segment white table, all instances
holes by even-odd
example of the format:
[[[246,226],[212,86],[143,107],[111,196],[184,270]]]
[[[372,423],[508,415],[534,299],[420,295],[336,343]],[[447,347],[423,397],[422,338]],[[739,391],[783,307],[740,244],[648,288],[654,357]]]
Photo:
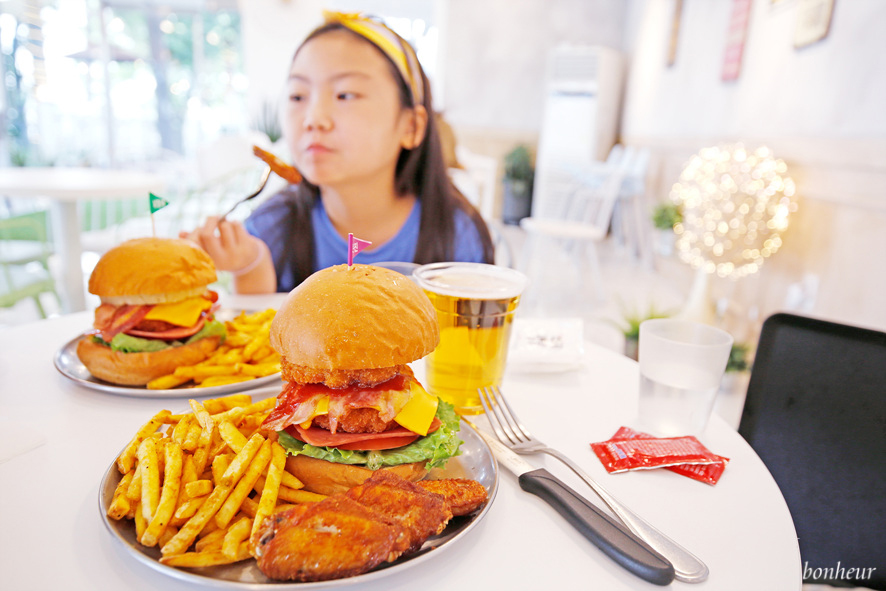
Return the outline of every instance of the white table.
[[[0,331],[0,459],[12,452],[10,437],[18,432],[43,443],[0,463],[0,564],[4,588],[85,590],[106,589],[183,590],[195,587],[155,571],[135,561],[106,530],[99,512],[99,483],[113,459],[139,426],[160,409],[187,409],[187,400],[124,398],[73,385],[51,367],[55,350],[90,324],[90,313],[80,313]],[[509,374],[504,385],[514,408],[538,437],[565,452],[630,507],[699,556],[711,567],[709,581],[693,586],[675,581],[670,588],[722,591],[800,590],[801,568],[795,530],[782,495],[763,464],[741,437],[715,415],[701,439],[713,452],[732,458],[720,482],[714,488],[665,471],[608,475],[588,447],[589,442],[607,439],[620,425],[630,423],[636,401],[638,371],[634,361],[588,343],[585,367],[579,371],[544,375]],[[366,591],[481,589],[497,590],[580,589],[621,590],[658,588],[627,573],[602,554],[539,498],[521,491],[514,476],[501,468],[498,494],[486,517],[459,541],[420,564],[358,587]],[[570,471],[544,456],[527,458],[534,466],[545,467],[596,502],[592,494]],[[269,300],[241,298],[242,305],[257,309]]]
[[[80,222],[77,205],[78,201],[134,198],[143,196],[147,202],[149,192],[162,193],[165,186],[163,179],[155,175],[141,172],[92,168],[38,167],[6,168],[0,172],[0,195],[11,197],[36,198],[46,198],[52,201],[52,227],[55,251],[60,256],[62,272],[62,305],[65,312],[85,310],[85,297],[81,261]]]

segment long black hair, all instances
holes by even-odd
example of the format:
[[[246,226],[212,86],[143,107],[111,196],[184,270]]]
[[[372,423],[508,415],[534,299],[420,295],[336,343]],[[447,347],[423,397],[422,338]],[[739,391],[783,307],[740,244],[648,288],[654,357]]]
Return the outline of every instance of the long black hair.
[[[432,107],[431,87],[427,78],[421,69],[421,81],[423,88],[423,104],[428,114],[427,128],[422,142],[414,149],[402,149],[396,166],[395,190],[399,196],[415,195],[421,202],[421,215],[418,242],[413,262],[421,264],[453,260],[455,247],[455,217],[458,210],[465,212],[474,224],[482,242],[485,262],[492,263],[494,259],[494,248],[488,228],[478,211],[453,184],[446,170],[439,134]],[[295,273],[295,286],[314,272],[314,246],[311,212],[320,195],[319,188],[305,179],[298,185],[287,189],[293,224],[286,256],[275,262],[279,289],[281,279],[288,268]],[[370,41],[337,22],[331,22],[321,26],[308,35],[295,54],[311,40],[326,33],[341,30],[349,33],[371,45],[385,58],[398,85],[401,108],[415,108],[408,84],[390,58]]]

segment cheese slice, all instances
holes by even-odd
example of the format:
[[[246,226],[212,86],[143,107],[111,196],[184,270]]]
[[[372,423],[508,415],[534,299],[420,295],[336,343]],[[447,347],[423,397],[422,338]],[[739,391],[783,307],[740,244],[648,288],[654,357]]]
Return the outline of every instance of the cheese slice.
[[[395,422],[415,433],[425,436],[426,435],[436,413],[439,399],[425,391],[423,387],[417,382],[413,381],[411,387],[413,395],[403,408],[394,418]]]
[[[402,407],[393,420],[400,425],[413,432],[425,437],[435,416],[439,399],[426,392],[418,382],[412,381],[410,386],[409,399]],[[321,396],[310,418],[299,424],[304,429],[309,429],[315,417],[328,414],[329,410],[329,400],[327,396]],[[398,391],[392,392],[396,396],[406,394],[405,389],[403,392]],[[370,406],[371,409],[382,410],[376,406]],[[395,405],[399,404],[395,400]]]
[[[174,303],[160,304],[154,305],[144,319],[164,321],[178,326],[189,327],[194,325],[198,320],[202,312],[212,307],[213,302],[203,297],[190,298]]]

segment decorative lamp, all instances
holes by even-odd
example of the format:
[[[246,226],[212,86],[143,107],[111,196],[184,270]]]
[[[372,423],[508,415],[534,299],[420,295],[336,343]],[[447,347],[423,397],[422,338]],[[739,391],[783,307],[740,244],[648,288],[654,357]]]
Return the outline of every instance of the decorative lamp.
[[[774,254],[782,244],[782,233],[787,229],[789,214],[796,210],[794,181],[787,175],[787,165],[765,146],[750,150],[737,143],[703,148],[689,160],[670,193],[670,200],[682,205],[683,221],[674,226],[678,256],[698,272],[683,316],[709,321],[711,313],[699,311],[699,306],[710,306],[706,300],[708,275],[715,275],[736,280],[758,271],[766,259]]]

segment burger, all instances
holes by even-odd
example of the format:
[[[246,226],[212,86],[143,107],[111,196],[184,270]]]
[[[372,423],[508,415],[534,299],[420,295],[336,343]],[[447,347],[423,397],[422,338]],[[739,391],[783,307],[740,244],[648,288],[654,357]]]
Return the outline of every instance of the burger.
[[[337,494],[361,483],[378,470],[390,470],[411,481],[421,480],[432,467],[440,466],[459,452],[459,419],[452,406],[429,394],[416,379],[408,364],[425,356],[438,345],[439,331],[435,312],[426,294],[406,276],[388,269],[362,265],[339,265],[315,272],[289,294],[277,312],[270,329],[270,344],[280,355],[284,384],[275,408],[263,422],[262,429],[278,432],[278,441],[288,453],[286,468],[303,482],[306,490],[323,494]]]
[[[111,249],[100,258],[89,279],[88,290],[101,298],[101,305],[95,310],[94,331],[78,342],[77,356],[93,376],[115,384],[131,386],[144,385],[155,378],[172,373],[178,366],[195,364],[207,358],[225,338],[225,326],[213,316],[218,296],[206,287],[217,279],[214,264],[208,255],[193,242],[178,239],[142,238],[127,241]]]

